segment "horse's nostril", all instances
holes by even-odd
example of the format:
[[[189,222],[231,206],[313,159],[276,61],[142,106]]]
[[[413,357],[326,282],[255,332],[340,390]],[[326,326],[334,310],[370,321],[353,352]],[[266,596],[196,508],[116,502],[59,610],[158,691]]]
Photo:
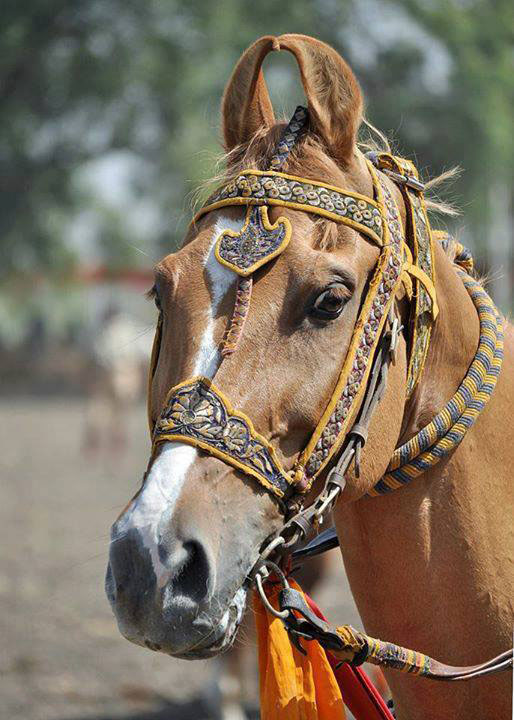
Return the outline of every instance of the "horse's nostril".
[[[135,615],[139,610],[142,603],[147,602],[155,594],[156,579],[149,550],[144,547],[139,532],[135,529],[128,532],[110,546],[109,567],[106,578],[106,590],[109,598],[116,602],[118,606],[124,605],[125,611]]]
[[[210,571],[209,562],[205,551],[202,545],[196,540],[185,541],[183,546],[186,556],[181,568],[177,575],[172,582],[173,594],[185,596],[198,603],[205,599],[209,590],[209,583]]]

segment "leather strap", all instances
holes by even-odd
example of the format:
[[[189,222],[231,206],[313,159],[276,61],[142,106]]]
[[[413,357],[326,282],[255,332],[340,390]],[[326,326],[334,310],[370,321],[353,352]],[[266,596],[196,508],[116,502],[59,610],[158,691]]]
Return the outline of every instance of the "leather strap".
[[[342,661],[356,666],[366,662],[386,668],[395,669],[436,680],[454,681],[470,679],[502,671],[513,666],[513,650],[510,649],[484,663],[470,666],[453,666],[438,661],[425,654],[391,643],[376,639],[347,625],[336,628],[314,614],[300,591],[287,587],[280,592],[280,610],[290,612],[284,623],[292,641],[301,652],[305,652],[301,644],[301,640],[315,640]]]

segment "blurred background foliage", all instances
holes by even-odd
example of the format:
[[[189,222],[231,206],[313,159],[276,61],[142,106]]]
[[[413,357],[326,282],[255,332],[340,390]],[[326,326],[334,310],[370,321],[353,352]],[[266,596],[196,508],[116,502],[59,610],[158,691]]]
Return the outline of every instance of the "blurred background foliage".
[[[351,64],[363,87],[368,119],[392,138],[395,149],[414,159],[426,177],[459,164],[464,170],[449,192],[464,213],[457,223],[484,267],[491,270],[496,298],[505,311],[511,307],[512,213],[513,109],[512,35],[514,6],[510,0],[297,0],[290,2],[219,0],[31,0],[30,4],[7,0],[2,3],[0,82],[0,159],[1,167],[0,220],[1,274],[13,293],[36,276],[61,283],[72,277],[75,267],[98,263],[109,268],[146,267],[179,244],[190,214],[188,197],[197,183],[212,174],[219,151],[219,104],[225,82],[242,51],[260,35],[301,31],[334,45]],[[296,69],[289,55],[269,56],[264,67],[277,111],[290,112],[301,97]]]

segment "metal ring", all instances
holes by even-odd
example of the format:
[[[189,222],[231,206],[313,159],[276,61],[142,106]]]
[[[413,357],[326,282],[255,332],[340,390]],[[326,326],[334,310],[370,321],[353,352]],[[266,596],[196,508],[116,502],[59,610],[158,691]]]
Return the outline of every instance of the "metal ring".
[[[258,561],[264,562],[275,549],[285,543],[285,540],[281,534],[271,541],[261,554]]]
[[[268,557],[276,548],[284,544],[285,544],[285,540],[280,534],[270,542],[259,556],[252,569],[248,576],[248,580],[251,582],[262,569],[264,567]]]
[[[289,540],[285,541],[284,546],[284,548],[289,550],[292,547],[298,543],[302,538],[302,533],[300,529],[296,527],[293,534]]]
[[[281,583],[284,589],[288,589],[290,587],[289,583],[285,574],[278,564],[270,560],[266,560],[265,563],[266,567],[270,567],[274,573],[278,576]]]
[[[333,490],[330,492],[322,503],[319,508],[317,508],[315,513],[318,518],[323,515],[323,514],[330,504],[336,500],[341,490],[341,488],[335,485]]]
[[[266,608],[269,613],[278,618],[284,620],[289,616],[289,610],[279,611],[274,608],[269,601],[264,591],[262,583],[262,578],[259,572],[255,575],[255,579],[258,591],[262,601]]]

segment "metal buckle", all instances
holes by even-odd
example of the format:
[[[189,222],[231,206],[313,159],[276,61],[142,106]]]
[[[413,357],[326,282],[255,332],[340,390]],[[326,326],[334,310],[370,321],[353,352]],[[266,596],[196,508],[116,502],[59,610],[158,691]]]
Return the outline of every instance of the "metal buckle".
[[[420,181],[416,178],[410,175],[398,173],[388,168],[381,166],[380,157],[380,153],[373,151],[368,151],[366,156],[376,168],[380,170],[396,182],[416,191],[421,192],[425,191],[425,184]]]
[[[425,184],[420,181],[416,178],[410,175],[405,174],[401,174],[389,169],[385,169],[381,170],[387,175],[394,181],[418,192],[423,192],[425,188]]]

